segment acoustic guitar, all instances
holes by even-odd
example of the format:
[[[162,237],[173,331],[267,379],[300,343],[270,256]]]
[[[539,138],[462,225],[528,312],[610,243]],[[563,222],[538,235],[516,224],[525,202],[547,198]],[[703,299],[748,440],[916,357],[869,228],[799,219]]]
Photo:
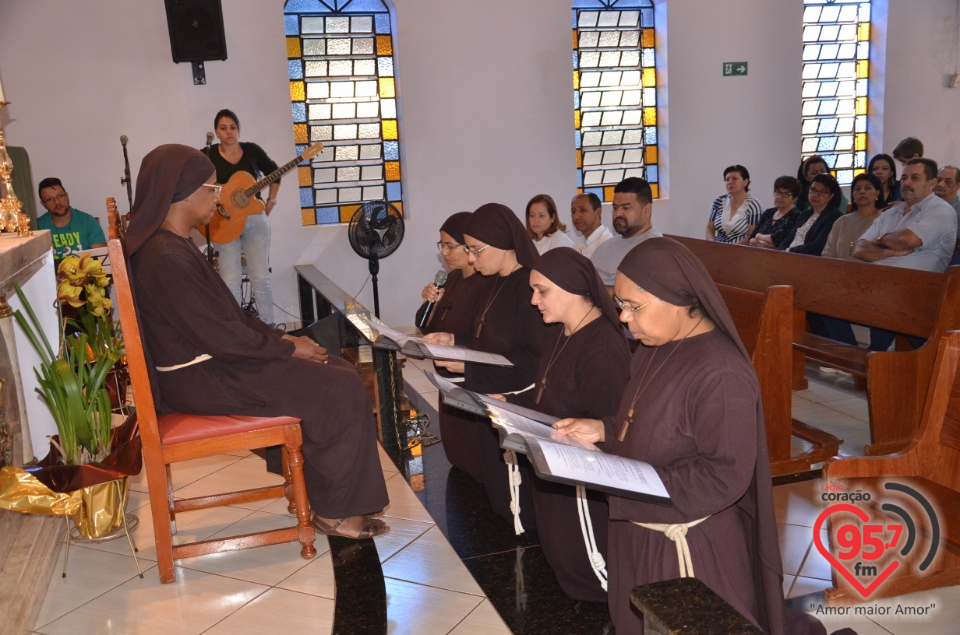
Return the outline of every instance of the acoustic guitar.
[[[291,170],[304,160],[310,159],[323,150],[323,143],[317,142],[292,160],[258,181],[250,173],[243,171],[235,172],[223,186],[217,211],[212,217],[208,225],[202,225],[196,228],[206,237],[209,230],[209,237],[212,241],[225,244],[233,241],[241,236],[247,217],[264,211],[264,202],[255,196],[259,191],[280,179],[282,175]]]

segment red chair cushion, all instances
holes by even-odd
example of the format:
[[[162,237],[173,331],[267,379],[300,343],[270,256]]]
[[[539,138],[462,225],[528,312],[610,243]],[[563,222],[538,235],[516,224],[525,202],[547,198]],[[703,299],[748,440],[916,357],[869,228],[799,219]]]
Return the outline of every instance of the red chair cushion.
[[[158,416],[158,424],[161,440],[165,444],[170,444],[193,441],[232,434],[282,426],[292,423],[299,423],[299,419],[286,416],[263,417],[231,415],[220,415],[216,416],[175,413]]]

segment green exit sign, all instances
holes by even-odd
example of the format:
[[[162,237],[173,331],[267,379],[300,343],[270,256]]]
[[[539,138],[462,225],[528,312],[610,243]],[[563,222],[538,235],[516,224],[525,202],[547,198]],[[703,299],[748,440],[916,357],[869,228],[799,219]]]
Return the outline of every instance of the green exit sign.
[[[723,63],[723,76],[746,76],[748,73],[748,63],[744,61],[742,62],[729,62]]]

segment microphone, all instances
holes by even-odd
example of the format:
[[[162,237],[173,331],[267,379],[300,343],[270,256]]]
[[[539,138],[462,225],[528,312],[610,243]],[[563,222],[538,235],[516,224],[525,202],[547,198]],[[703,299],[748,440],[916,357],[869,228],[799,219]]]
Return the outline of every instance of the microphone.
[[[428,323],[435,306],[435,301],[430,301],[426,303],[426,308],[417,326],[421,329],[425,328]],[[438,292],[445,283],[447,279],[447,271],[442,269],[436,273],[433,283]]]
[[[213,140],[214,136],[214,132],[207,132],[206,135],[206,146],[208,149],[211,147]]]
[[[126,147],[128,142],[128,137],[125,135],[121,135],[120,138],[121,143],[123,147]]]

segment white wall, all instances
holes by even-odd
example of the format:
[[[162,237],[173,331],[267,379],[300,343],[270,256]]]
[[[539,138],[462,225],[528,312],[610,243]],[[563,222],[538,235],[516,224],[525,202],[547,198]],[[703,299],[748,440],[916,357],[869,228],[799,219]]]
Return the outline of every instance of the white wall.
[[[120,134],[128,134],[134,174],[143,155],[159,143],[178,142],[201,147],[215,111],[227,106],[239,114],[244,139],[258,141],[279,164],[294,156],[280,0],[222,0],[229,60],[207,63],[207,86],[193,86],[189,64],[172,64],[163,2],[7,0],[0,4],[0,78],[11,105],[1,112],[9,144],[28,147],[35,181],[50,175],[62,177],[76,207],[103,217],[103,199],[113,195],[126,210]],[[396,42],[407,235],[399,252],[382,262],[380,292],[385,320],[409,325],[422,288],[440,265],[434,249],[437,228],[449,214],[495,200],[522,212],[528,198],[539,191],[553,195],[564,211],[575,184],[569,5],[557,0],[393,0],[397,10]],[[661,141],[668,197],[655,204],[655,224],[663,231],[701,236],[710,201],[722,191],[722,169],[741,162],[751,170],[755,193],[768,205],[774,177],[795,173],[799,155],[801,2],[760,0],[673,0],[658,4],[660,44],[670,46],[660,68]],[[885,93],[885,107],[874,115],[871,141],[888,152],[903,135],[920,136],[934,159],[957,162],[956,106],[960,91],[944,88],[946,75],[952,72],[953,0],[888,0],[891,31],[887,34],[885,71],[872,84]],[[272,217],[275,302],[286,312],[298,314],[294,263],[314,263],[350,293],[358,291],[367,275],[367,264],[351,252],[343,227],[301,228],[295,179],[287,179]],[[748,77],[722,78],[721,62],[749,61]],[[369,283],[358,299],[372,307]]]

